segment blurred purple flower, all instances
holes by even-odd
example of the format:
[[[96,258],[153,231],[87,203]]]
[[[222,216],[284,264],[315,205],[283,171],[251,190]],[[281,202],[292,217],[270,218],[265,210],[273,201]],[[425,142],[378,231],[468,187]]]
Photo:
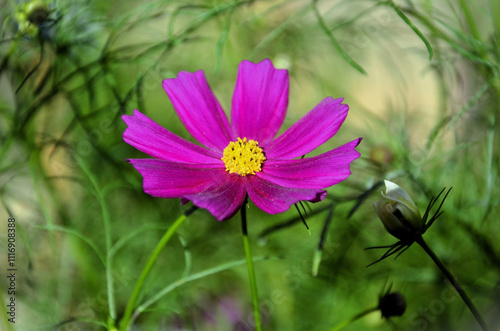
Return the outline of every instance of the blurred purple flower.
[[[213,297],[198,298],[197,303],[189,307],[181,314],[177,314],[169,317],[165,323],[166,330],[184,331],[191,330],[223,330],[246,331],[252,331],[254,328],[253,314],[249,311],[245,311],[235,297],[229,296],[224,296],[219,298]]]
[[[323,154],[314,157],[297,159],[318,147],[334,136],[347,116],[349,106],[342,104],[343,99],[326,98],[307,114],[282,134],[275,138],[284,120],[288,103],[289,82],[287,70],[275,69],[271,61],[267,59],[256,64],[245,60],[240,64],[232,101],[231,124],[210,88],[202,71],[193,73],[180,72],[176,78],[163,80],[163,86],[181,120],[192,136],[206,148],[193,144],[168,131],[140,112],[135,110],[132,116],[124,115],[123,119],[128,126],[123,135],[124,141],[141,151],[154,157],[153,159],[132,159],[128,160],[144,177],[144,192],[156,197],[190,199],[196,206],[207,209],[219,220],[225,220],[233,216],[243,204],[247,194],[257,207],[271,214],[285,212],[291,205],[301,201],[317,202],[323,200],[327,193],[324,189],[342,181],[350,175],[350,163],[361,155],[355,149],[361,137]]]

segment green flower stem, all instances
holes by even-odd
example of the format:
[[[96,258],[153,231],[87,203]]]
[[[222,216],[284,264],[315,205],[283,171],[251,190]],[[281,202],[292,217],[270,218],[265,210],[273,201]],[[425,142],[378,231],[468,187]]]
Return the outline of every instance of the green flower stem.
[[[150,306],[169,293],[175,289],[188,283],[205,277],[210,276],[223,271],[228,270],[234,267],[246,264],[246,259],[236,261],[228,262],[215,267],[204,270],[200,272],[188,275],[181,278],[165,287],[154,295],[154,296],[143,303],[137,308],[132,316],[131,320],[133,321],[144,311]],[[276,258],[265,256],[259,257],[254,257],[252,261],[257,262]]]
[[[350,324],[363,317],[379,309],[378,307],[376,307],[366,310],[359,314],[345,321],[331,329],[331,331],[338,331],[342,329]]]
[[[403,11],[392,1],[394,0],[389,0],[388,3],[395,11],[400,18],[416,33],[423,42],[425,45],[428,51],[429,57],[429,61],[432,60],[433,54],[433,50],[430,44],[426,38],[423,34],[412,22],[409,17],[407,17]]]
[[[477,41],[481,41],[481,37],[477,27],[473,16],[469,8],[468,4],[466,0],[460,0],[460,5],[461,7],[472,35]],[[485,52],[480,52],[483,53]]]
[[[119,331],[124,331],[128,329],[131,317],[136,304],[136,302],[144,284],[145,280],[149,274],[157,259],[164,247],[168,242],[172,236],[188,216],[194,211],[196,207],[192,208],[178,218],[170,228],[166,232],[161,239],[153,251],[148,260],[139,278],[136,283],[135,287],[131,296],[129,300],[123,316],[120,322],[119,327]]]
[[[340,44],[333,34],[330,28],[328,27],[320,13],[317,4],[318,0],[312,0],[312,8],[315,15],[318,21],[319,26],[327,36],[330,40],[331,43],[334,47],[347,62],[354,68],[362,74],[367,75],[367,73],[355,60],[351,58],[347,52],[345,52]]]
[[[448,269],[444,265],[442,262],[426,243],[421,235],[416,241],[432,259],[441,271],[451,283],[459,294],[480,325],[483,331],[487,331],[488,328],[484,320],[477,309],[461,286]]]
[[[500,36],[500,4],[498,1],[494,0],[490,0],[491,12],[492,16],[490,17],[493,19],[495,30],[496,37]],[[497,42],[497,54],[500,53],[500,43]]]
[[[247,204],[245,199],[245,202],[242,206],[240,212],[241,216],[242,232],[243,241],[245,252],[249,277],[252,299],[253,309],[255,322],[255,326],[257,331],[262,331],[261,319],[258,298],[258,294],[256,281],[252,257],[250,249],[250,245],[248,237],[246,219],[246,208]]]
[[[97,179],[87,165],[82,159],[76,158],[77,161],[80,167],[87,177],[94,190],[94,194],[98,202],[101,209],[103,223],[103,227],[105,236],[106,254],[105,266],[108,301],[109,316],[108,325],[113,326],[116,318],[116,308],[114,294],[114,285],[112,273],[112,256],[110,253],[112,247],[111,224],[111,217],[106,201],[105,195],[99,185]],[[49,227],[52,227],[54,222],[48,222]],[[51,234],[53,233],[53,230],[49,230]],[[50,218],[46,219],[50,221]]]

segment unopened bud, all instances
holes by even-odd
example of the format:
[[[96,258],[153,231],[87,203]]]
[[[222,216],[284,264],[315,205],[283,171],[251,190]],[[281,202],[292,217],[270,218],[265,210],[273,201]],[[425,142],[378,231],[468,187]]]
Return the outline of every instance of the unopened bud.
[[[401,293],[397,292],[393,292],[385,295],[380,298],[378,307],[381,311],[382,317],[387,318],[394,316],[402,316],[406,309],[406,301],[404,297]]]
[[[38,28],[45,23],[48,22],[48,18],[50,14],[50,10],[46,1],[38,0],[32,0],[25,3],[22,3],[17,6],[15,16],[18,25],[18,29],[21,34],[35,36],[38,32]]]
[[[416,234],[420,234],[423,230],[424,224],[419,211],[409,194],[396,184],[386,180],[385,182],[386,188],[386,193],[381,192],[382,197],[378,202],[374,204],[375,209],[378,216],[382,222],[386,230],[395,237],[402,240],[412,240]]]
[[[25,9],[25,13],[26,11],[28,21],[38,26],[46,22],[50,13],[50,11],[47,5],[44,1],[31,1],[26,5]]]

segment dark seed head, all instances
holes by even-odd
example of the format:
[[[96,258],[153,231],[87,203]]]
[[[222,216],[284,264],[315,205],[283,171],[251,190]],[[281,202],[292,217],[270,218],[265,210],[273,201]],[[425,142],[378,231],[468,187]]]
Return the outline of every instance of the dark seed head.
[[[27,16],[27,20],[32,23],[38,26],[43,24],[43,23],[47,22],[50,11],[46,3],[42,1],[32,1],[27,3],[25,8]]]
[[[394,316],[402,316],[406,309],[406,301],[404,297],[401,293],[397,292],[394,292],[387,294],[380,298],[378,307],[381,311],[382,317],[387,318]]]

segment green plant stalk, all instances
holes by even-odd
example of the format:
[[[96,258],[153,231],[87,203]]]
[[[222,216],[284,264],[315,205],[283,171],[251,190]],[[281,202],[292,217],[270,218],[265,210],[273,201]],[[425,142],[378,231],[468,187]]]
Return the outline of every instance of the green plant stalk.
[[[321,234],[318,246],[314,254],[312,268],[312,274],[315,278],[318,274],[319,268],[321,262],[323,250],[324,248],[324,244],[326,240],[329,228],[333,217],[334,205],[335,204],[332,204],[329,209],[328,215],[327,215]]]
[[[245,199],[245,202],[240,209],[242,229],[242,234],[247,264],[251,292],[253,309],[256,331],[262,331],[261,319],[258,298],[258,294],[253,261],[250,249],[250,245],[248,237],[246,219],[246,208],[247,204]]]
[[[363,317],[379,309],[378,307],[376,307],[366,310],[359,314],[345,321],[331,329],[331,331],[338,331],[342,329],[350,324]]]
[[[266,47],[276,40],[279,36],[285,32],[289,25],[293,25],[297,23],[302,17],[308,14],[311,9],[312,11],[312,5],[307,5],[299,10],[298,10],[284,21],[281,23],[271,31],[253,48],[252,52],[248,55],[248,59],[252,59],[255,58],[259,51]]]
[[[112,257],[109,252],[110,252],[112,245],[110,218],[109,210],[105,204],[104,197],[100,197],[103,199],[99,199],[99,203],[103,214],[103,222],[105,231],[106,243],[106,275],[108,294],[108,303],[110,316],[114,321],[116,318],[116,309],[114,295],[114,283],[112,273]]]
[[[321,15],[318,9],[317,4],[317,0],[312,0],[312,7],[315,15],[318,21],[319,26],[329,38],[331,43],[344,59],[354,68],[361,73],[367,75],[366,71],[343,50],[340,44],[335,37],[326,24]]]
[[[482,43],[481,37],[473,16],[469,8],[466,0],[460,0],[460,4],[468,25],[473,38]],[[478,50],[479,55],[484,59],[487,60],[488,56],[488,55],[482,44],[481,45]]]
[[[449,89],[446,83],[443,66],[436,66],[432,67],[438,77],[439,91],[438,97],[439,104],[438,108],[440,113],[440,122],[447,117],[448,101],[448,93]],[[433,50],[435,63],[441,63],[443,60],[441,49],[440,47],[435,47]],[[431,17],[435,14],[435,9],[432,4],[432,0],[426,0],[424,8],[428,9],[427,10],[427,15]],[[435,34],[432,29],[429,29],[429,42],[435,45],[439,45],[439,39]]]
[[[94,251],[96,255],[102,263],[104,267],[106,266],[106,262],[104,256],[94,243],[87,237],[74,230],[60,226],[54,225],[50,226],[46,225],[35,225],[34,228],[44,229],[50,231],[58,231],[74,236],[78,238],[84,242]]]
[[[4,160],[9,160],[5,156],[14,140],[13,136],[10,136],[4,144],[0,150],[0,164],[1,166]]]
[[[391,0],[389,0],[389,5],[394,9],[397,14],[418,36],[423,42],[425,45],[427,49],[429,56],[429,60],[432,60],[433,55],[433,51],[431,45],[423,34],[412,22],[396,4]]]
[[[495,174],[496,170],[493,161],[495,138],[495,130],[496,122],[495,118],[493,114],[489,114],[489,127],[487,132],[486,149],[486,170],[485,168],[486,176],[486,185],[485,200],[487,204],[486,210],[483,217],[483,225],[491,211],[493,206],[492,199],[492,195],[494,184],[496,178]]]
[[[239,260],[225,263],[218,266],[201,271],[190,275],[184,276],[176,281],[170,284],[161,290],[151,298],[143,303],[137,308],[132,316],[132,322],[144,311],[150,306],[169,293],[175,289],[188,283],[223,271],[228,270],[234,267],[246,264],[246,259],[242,259],[244,260]],[[273,257],[262,256],[260,257],[254,257],[252,261],[257,262],[272,259]]]
[[[143,287],[145,281],[155,263],[164,247],[179,227],[184,221],[188,217],[187,212],[178,218],[166,232],[161,239],[153,251],[148,260],[137,281],[132,294],[128,302],[123,316],[119,324],[119,330],[124,331],[128,329],[130,320],[137,301],[139,295]]]
[[[227,20],[224,29],[223,29],[220,37],[216,45],[215,51],[216,55],[216,65],[214,71],[216,73],[218,73],[220,69],[222,63],[223,53],[224,47],[228,38],[229,31],[230,31],[233,14],[236,8],[237,7],[233,7],[229,12]]]
[[[448,280],[449,280],[463,300],[480,325],[483,331],[488,331],[488,328],[484,320],[477,309],[461,286],[455,278],[433,251],[429,247],[424,240],[422,235],[415,240],[424,250],[435,263]]]
[[[461,7],[472,35],[476,40],[481,41],[480,35],[478,30],[471,12],[468,6],[467,1],[463,0],[460,0],[460,5]]]
[[[106,256],[106,261],[105,266],[108,301],[109,317],[110,317],[109,321],[112,326],[116,317],[116,308],[114,296],[114,283],[112,273],[112,255],[110,254],[112,246],[111,227],[111,217],[108,209],[106,205],[106,199],[98,184],[97,179],[92,173],[83,160],[77,157],[76,160],[82,170],[88,178],[94,190],[95,197],[98,201],[101,210],[104,230],[105,234]]]
[[[500,34],[500,3],[496,0],[490,0],[492,17],[495,29],[494,35],[496,35],[497,39],[497,41]],[[497,42],[497,54],[500,53],[500,43]]]
[[[42,195],[40,191],[38,183],[39,179],[38,175],[36,171],[36,166],[41,163],[39,159],[39,153],[32,153],[32,154],[29,160],[29,167],[30,175],[32,182],[33,191],[35,195],[38,202],[38,205],[41,210],[47,225],[50,227],[54,225],[55,222],[45,206],[42,199]],[[54,255],[56,251],[56,247],[54,233],[52,230],[49,230],[49,234],[50,246]]]
[[[428,28],[435,36],[440,38],[447,43],[461,54],[467,59],[471,60],[472,63],[476,63],[482,65],[490,70],[492,67],[496,67],[496,65],[486,59],[484,59],[475,55],[470,51],[462,46],[437,27],[431,20],[427,18],[419,12],[412,8],[399,9],[406,14],[413,16]]]
[[[493,34],[497,41],[496,43],[496,55],[498,59],[500,52],[500,42],[497,42],[500,38],[500,5],[499,1],[494,0],[490,0],[492,18],[494,25],[494,32]],[[498,104],[500,101],[500,81],[499,77],[498,64],[495,70],[492,71],[495,76],[495,82],[494,84],[496,101],[495,99],[492,104]],[[500,114],[498,107],[494,107],[491,113],[495,117],[493,118],[498,118]]]

